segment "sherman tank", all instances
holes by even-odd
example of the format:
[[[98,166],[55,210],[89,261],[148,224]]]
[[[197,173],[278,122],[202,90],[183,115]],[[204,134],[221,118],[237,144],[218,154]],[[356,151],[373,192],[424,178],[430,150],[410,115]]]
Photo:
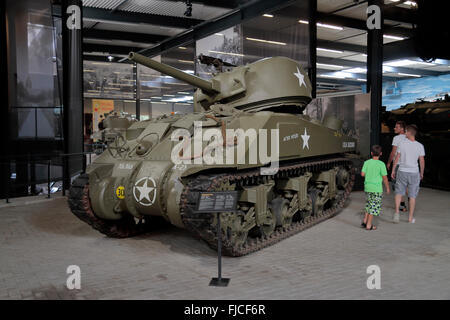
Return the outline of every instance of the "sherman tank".
[[[222,251],[228,256],[241,256],[264,248],[333,216],[343,207],[350,194],[353,184],[352,154],[356,151],[356,140],[344,134],[341,129],[342,121],[332,117],[319,121],[302,114],[311,99],[311,84],[306,73],[298,62],[285,57],[271,57],[218,73],[208,80],[189,74],[131,51],[129,59],[196,87],[194,95],[194,112],[186,115],[174,114],[143,121],[132,122],[116,119],[108,122],[107,148],[72,184],[68,200],[72,213],[108,237],[130,237],[151,230],[161,217],[173,225],[188,230],[213,248],[217,246],[216,215],[197,212],[200,192],[237,191],[239,196],[236,212],[221,213]]]

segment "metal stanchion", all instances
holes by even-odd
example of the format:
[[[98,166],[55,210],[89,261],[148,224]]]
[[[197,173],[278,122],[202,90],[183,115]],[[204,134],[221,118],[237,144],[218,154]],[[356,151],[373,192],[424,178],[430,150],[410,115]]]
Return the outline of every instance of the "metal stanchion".
[[[47,198],[50,198],[51,191],[50,188],[50,176],[51,160],[49,160],[48,163],[47,181],[48,193]]]
[[[217,250],[218,254],[218,277],[216,278],[212,278],[209,285],[212,286],[219,286],[223,287],[228,286],[230,279],[228,278],[222,278],[222,255],[221,251],[222,247],[222,236],[221,227],[220,216],[220,212],[217,212],[217,228],[218,246]]]
[[[9,160],[7,163],[8,166],[7,175],[6,194],[6,203],[10,203],[9,198],[10,185],[11,175],[11,164]]]

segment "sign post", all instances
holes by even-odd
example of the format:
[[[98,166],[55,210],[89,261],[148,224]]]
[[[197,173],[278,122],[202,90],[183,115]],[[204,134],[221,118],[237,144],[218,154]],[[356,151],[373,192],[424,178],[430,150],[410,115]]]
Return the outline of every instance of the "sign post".
[[[217,234],[218,268],[218,278],[212,278],[209,285],[212,286],[220,286],[224,287],[229,285],[230,278],[222,278],[222,264],[221,260],[222,256],[221,252],[222,246],[222,233],[221,228],[220,213],[225,212],[235,212],[237,208],[238,192],[236,191],[221,191],[217,192],[200,192],[197,209],[196,211],[200,213],[217,213]]]

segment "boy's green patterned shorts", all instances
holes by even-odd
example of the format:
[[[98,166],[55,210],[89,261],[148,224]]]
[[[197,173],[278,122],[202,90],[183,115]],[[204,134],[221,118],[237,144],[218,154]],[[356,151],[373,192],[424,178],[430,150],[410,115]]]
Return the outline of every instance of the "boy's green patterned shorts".
[[[366,192],[367,201],[366,202],[365,211],[370,214],[374,216],[378,216],[380,214],[382,202],[382,197],[383,193],[371,192]]]

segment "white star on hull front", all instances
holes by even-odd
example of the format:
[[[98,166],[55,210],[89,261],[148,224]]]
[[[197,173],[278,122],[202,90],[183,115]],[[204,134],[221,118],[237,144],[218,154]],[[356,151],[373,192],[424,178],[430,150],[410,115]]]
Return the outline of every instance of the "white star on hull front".
[[[155,200],[156,196],[156,184],[153,178],[149,177],[145,177],[140,179],[135,183],[133,190],[133,194],[136,201],[140,204],[144,206],[149,206],[153,204]],[[140,185],[143,180],[145,180],[143,184],[141,185]],[[147,185],[150,181],[151,186]]]

